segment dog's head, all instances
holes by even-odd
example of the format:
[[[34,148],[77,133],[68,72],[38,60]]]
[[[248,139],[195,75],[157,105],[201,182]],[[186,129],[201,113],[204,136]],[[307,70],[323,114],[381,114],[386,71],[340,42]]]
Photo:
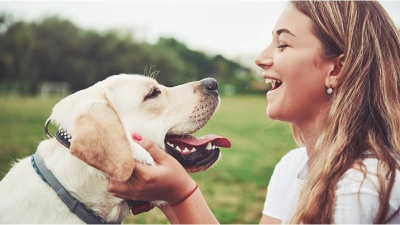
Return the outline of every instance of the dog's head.
[[[133,132],[137,132],[155,142],[158,146],[167,151],[174,157],[189,171],[203,171],[212,166],[218,159],[220,155],[219,149],[214,146],[230,147],[230,143],[227,139],[212,135],[196,138],[190,135],[205,125],[219,105],[219,97],[217,84],[214,79],[210,78],[169,88],[159,84],[152,78],[139,75],[127,75],[123,74],[110,77],[88,88],[75,93],[63,99],[54,107],[50,118],[52,122],[62,127],[72,136],[70,150],[72,154],[94,167],[104,172],[115,180],[123,181],[128,179],[132,172],[134,165],[132,157],[142,162],[153,164],[153,160],[146,150],[132,140],[131,136]]]

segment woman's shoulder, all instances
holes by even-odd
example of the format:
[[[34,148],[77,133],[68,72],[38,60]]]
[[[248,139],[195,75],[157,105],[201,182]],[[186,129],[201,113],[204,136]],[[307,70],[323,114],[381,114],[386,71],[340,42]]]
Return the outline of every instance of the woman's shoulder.
[[[285,167],[290,166],[290,168],[295,168],[302,167],[307,163],[308,159],[308,157],[307,152],[305,147],[302,147],[298,148],[291,150],[283,156],[278,164],[278,166]]]
[[[308,157],[307,152],[305,147],[301,147],[291,150],[282,157],[281,161],[294,161],[303,160],[307,161],[308,159]]]
[[[366,193],[374,195],[378,195],[377,191],[380,187],[380,182],[378,174],[383,172],[383,169],[382,169],[378,159],[374,158],[367,158],[360,162],[356,164],[350,169],[345,172],[342,176],[338,183],[338,187],[337,191],[345,193],[354,191]],[[397,193],[391,196],[397,197],[400,203],[400,171],[396,169],[395,180],[394,185],[392,193]],[[386,177],[383,173],[382,177]]]
[[[345,172],[340,179],[337,184],[336,192],[337,202],[335,221],[339,223],[343,221],[357,223],[368,223],[373,220],[379,209],[378,209],[380,196],[379,192],[381,185],[380,179],[381,179],[386,177],[382,169],[378,159],[371,158],[367,158],[354,165],[353,167]],[[400,203],[400,171],[396,170],[394,185],[390,195],[389,206],[389,215],[391,215],[397,210]],[[400,217],[398,216],[394,219],[394,223],[400,223]],[[387,185],[390,181],[386,179],[382,181]],[[359,217],[360,221],[353,221],[350,219],[357,219]],[[354,218],[355,214],[362,215]],[[382,174],[382,178],[377,175],[380,173]],[[348,210],[352,208],[352,212]]]

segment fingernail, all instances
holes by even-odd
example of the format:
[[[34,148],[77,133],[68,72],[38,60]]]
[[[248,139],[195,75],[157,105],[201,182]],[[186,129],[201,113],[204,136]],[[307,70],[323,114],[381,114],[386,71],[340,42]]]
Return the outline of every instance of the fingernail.
[[[134,133],[133,135],[133,139],[138,142],[142,140],[143,139],[141,135],[137,133]]]

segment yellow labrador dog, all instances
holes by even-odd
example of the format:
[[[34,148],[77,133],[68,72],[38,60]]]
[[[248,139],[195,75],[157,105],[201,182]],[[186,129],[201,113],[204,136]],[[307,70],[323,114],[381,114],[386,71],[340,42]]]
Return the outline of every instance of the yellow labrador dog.
[[[42,141],[33,156],[22,159],[12,167],[0,183],[0,223],[120,223],[129,215],[130,205],[128,201],[114,197],[107,190],[109,178],[125,182],[130,176],[134,167],[134,159],[154,166],[154,161],[147,151],[131,139],[133,131],[150,138],[173,156],[189,171],[203,171],[209,168],[219,159],[220,153],[218,147],[230,147],[229,140],[212,134],[197,138],[190,135],[205,125],[219,105],[219,96],[217,82],[211,78],[170,88],[158,84],[154,79],[145,76],[120,74],[110,77],[88,88],[66,97],[56,104],[49,119],[54,124],[60,127],[55,137]],[[162,202],[152,202],[153,206]]]

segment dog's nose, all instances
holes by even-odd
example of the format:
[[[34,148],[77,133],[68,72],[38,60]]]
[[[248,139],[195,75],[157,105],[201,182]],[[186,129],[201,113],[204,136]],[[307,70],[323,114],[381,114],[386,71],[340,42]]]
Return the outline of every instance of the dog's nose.
[[[201,83],[203,86],[204,87],[209,91],[213,91],[218,92],[218,86],[217,81],[213,78],[206,78],[202,80]]]

